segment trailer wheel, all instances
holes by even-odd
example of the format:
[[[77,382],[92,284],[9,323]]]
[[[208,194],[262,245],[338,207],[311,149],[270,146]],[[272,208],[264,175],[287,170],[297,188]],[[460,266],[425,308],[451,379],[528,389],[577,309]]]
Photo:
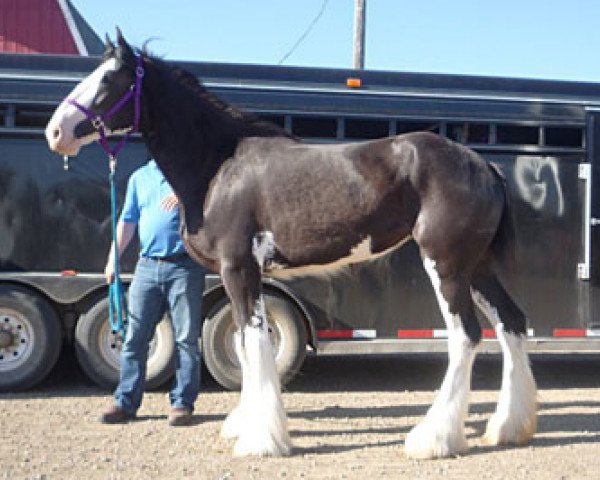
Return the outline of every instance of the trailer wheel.
[[[37,294],[27,289],[17,286],[0,286],[0,391],[13,391],[22,390],[32,387],[44,379],[54,366],[59,356],[62,342],[61,327],[57,316],[50,304]]]
[[[114,389],[119,382],[120,355],[122,340],[121,333],[113,333],[108,320],[109,307],[107,297],[97,303],[85,314],[80,317],[75,330],[75,350],[79,364],[90,379],[100,386],[107,389]],[[148,355],[146,378],[146,389],[152,389],[157,388],[166,382],[173,374],[174,336],[170,321],[165,317],[157,326],[154,336],[150,344]]]
[[[287,383],[294,377],[301,367],[306,355],[307,333],[301,316],[293,304],[280,295],[272,292],[263,293],[269,328],[269,333],[275,356],[277,367],[282,383]],[[233,318],[229,299],[223,298],[211,311],[204,322],[202,340],[204,361],[209,371],[215,380],[224,387],[231,390],[241,389],[241,370],[234,345],[234,335],[236,328]]]

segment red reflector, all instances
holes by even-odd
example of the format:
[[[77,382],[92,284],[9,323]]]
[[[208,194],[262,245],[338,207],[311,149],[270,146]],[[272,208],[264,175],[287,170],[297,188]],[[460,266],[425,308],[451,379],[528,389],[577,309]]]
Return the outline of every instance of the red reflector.
[[[352,330],[318,330],[317,334],[319,338],[352,338],[353,336]]]
[[[495,330],[491,329],[483,329],[482,336],[485,338],[494,338],[496,337],[496,333]]]
[[[584,329],[554,329],[553,332],[553,336],[558,337],[585,337],[586,335],[586,330]]]
[[[62,272],[61,270],[61,275],[64,276],[73,276],[77,275],[77,272],[74,270],[63,270]]]
[[[347,78],[346,82],[346,86],[352,88],[360,88],[362,85],[362,80],[359,78]]]
[[[427,329],[415,330],[398,330],[398,338],[433,338],[434,333],[433,330]]]

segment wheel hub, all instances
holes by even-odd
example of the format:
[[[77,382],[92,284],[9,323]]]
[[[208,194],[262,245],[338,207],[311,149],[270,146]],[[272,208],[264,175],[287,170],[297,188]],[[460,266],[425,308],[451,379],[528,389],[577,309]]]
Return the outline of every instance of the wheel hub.
[[[13,335],[9,330],[0,328],[0,349],[5,349],[12,345],[13,345],[14,341]]]
[[[17,312],[12,310],[5,310],[0,315],[0,372],[5,371],[9,371],[19,366],[27,360],[33,350],[34,342],[34,334],[30,325],[24,317]]]

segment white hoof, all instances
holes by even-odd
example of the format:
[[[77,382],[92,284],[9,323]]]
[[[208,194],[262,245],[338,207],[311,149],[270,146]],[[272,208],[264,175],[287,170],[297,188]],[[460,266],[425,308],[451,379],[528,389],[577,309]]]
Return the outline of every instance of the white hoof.
[[[425,419],[423,422],[415,426],[408,434],[405,441],[405,452],[408,457],[419,459],[427,459],[440,458],[454,456],[463,454],[468,451],[468,447],[466,439],[463,432],[449,432],[440,425],[430,420]]]
[[[509,418],[496,412],[490,419],[487,425],[486,432],[483,438],[484,442],[490,445],[522,445],[528,442],[532,438],[536,431],[537,427],[537,418],[534,409],[533,413],[521,417],[515,416]]]
[[[243,435],[239,437],[234,446],[233,453],[235,457],[250,456],[269,456],[278,457],[291,455],[292,447],[290,438],[286,435],[282,438],[276,438],[270,435],[265,435],[264,438],[257,438],[255,431],[254,434],[245,436]]]
[[[512,352],[513,361],[509,362],[505,360],[502,386],[496,410],[488,422],[483,441],[491,445],[521,445],[525,443],[535,434],[537,427],[537,391],[535,381],[531,372],[523,344],[523,340],[512,335],[505,335],[506,349]]]

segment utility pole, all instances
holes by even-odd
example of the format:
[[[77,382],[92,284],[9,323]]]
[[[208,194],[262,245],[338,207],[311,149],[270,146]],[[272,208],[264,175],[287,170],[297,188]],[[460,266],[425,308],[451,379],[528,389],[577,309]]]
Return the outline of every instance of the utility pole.
[[[353,65],[354,69],[364,69],[365,51],[365,36],[366,0],[355,0],[354,34],[354,46]]]

